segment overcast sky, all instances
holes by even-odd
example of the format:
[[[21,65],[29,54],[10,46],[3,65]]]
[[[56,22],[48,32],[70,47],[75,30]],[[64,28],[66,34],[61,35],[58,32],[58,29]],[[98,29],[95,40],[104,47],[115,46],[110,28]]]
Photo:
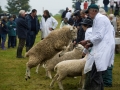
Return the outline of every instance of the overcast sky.
[[[39,14],[43,14],[43,6],[44,8],[45,9],[49,10],[52,14],[57,14],[60,9],[65,9],[67,7],[72,8],[72,0],[30,0],[30,5],[32,9],[37,9],[38,13]],[[2,6],[2,9],[5,10],[6,10],[5,6],[7,5],[7,0],[0,0],[0,6]],[[98,5],[103,6],[102,1],[104,0],[99,0]],[[83,5],[80,6],[83,7]]]

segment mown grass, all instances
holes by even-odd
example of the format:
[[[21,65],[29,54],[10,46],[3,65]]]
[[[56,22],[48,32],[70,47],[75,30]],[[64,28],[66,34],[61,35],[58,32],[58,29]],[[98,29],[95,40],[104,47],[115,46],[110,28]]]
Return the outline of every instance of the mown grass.
[[[55,82],[54,88],[52,89],[49,86],[49,85],[51,81],[50,79],[45,77],[45,70],[41,67],[38,74],[35,73],[35,69],[34,67],[31,71],[31,79],[27,81],[24,79],[25,73],[26,66],[25,68],[26,63],[28,60],[28,58],[22,59],[17,59],[16,56],[16,49],[18,48],[13,48],[2,51],[4,50],[0,50],[0,90],[55,90],[59,90],[59,88],[57,84]],[[120,89],[120,54],[116,54],[118,55],[115,55],[115,62],[113,72],[113,87],[111,88],[105,88],[105,90],[120,90],[119,87]],[[73,78],[68,78],[63,81],[63,83],[65,90],[77,90],[78,87],[78,83],[80,78],[79,77],[75,79]],[[36,43],[40,41],[40,32],[37,36]],[[60,22],[60,17],[56,16],[55,18]],[[25,47],[24,49],[24,54],[25,52]]]

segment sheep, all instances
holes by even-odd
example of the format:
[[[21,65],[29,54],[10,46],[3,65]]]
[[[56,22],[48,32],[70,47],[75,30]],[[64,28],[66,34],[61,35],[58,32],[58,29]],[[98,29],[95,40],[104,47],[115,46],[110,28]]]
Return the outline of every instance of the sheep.
[[[52,31],[46,38],[38,43],[28,51],[25,55],[27,57],[29,57],[29,61],[26,64],[26,70],[25,77],[26,81],[28,79],[30,79],[30,69],[38,65],[39,64],[41,64],[51,58],[59,52],[65,49],[71,41],[77,38],[77,29],[75,27],[71,26],[66,26],[62,28],[57,30]]]
[[[85,76],[84,73],[84,68],[86,61],[86,60],[88,56],[86,55],[83,59],[79,59],[69,60],[63,61],[59,63],[55,66],[54,70],[58,71],[57,72],[52,81],[50,84],[50,88],[51,87],[53,86],[55,81],[57,80],[58,82],[59,88],[62,90],[64,90],[62,83],[62,79],[63,81],[67,76],[72,77],[78,76],[82,76],[80,81],[79,84],[81,85],[82,83],[82,89],[84,89]]]
[[[46,71],[46,76],[47,76],[51,79],[52,79],[51,72],[52,71],[54,71],[54,67],[60,62],[65,60],[76,59],[80,59],[82,56],[83,49],[84,49],[82,45],[78,44],[77,47],[75,47],[72,51],[68,52],[66,52],[63,56],[59,57],[59,53],[56,55],[51,59],[46,62],[46,69],[45,67]]]
[[[56,54],[53,58],[57,56],[60,56],[60,54],[74,50],[73,49],[74,45],[71,41],[70,43],[65,50],[62,51]],[[37,74],[40,67],[40,63],[37,67],[35,72],[36,72]],[[46,64],[44,62],[43,67],[44,68],[46,68]],[[47,72],[46,75],[47,76],[48,76]],[[54,67],[53,66],[53,68],[54,68]]]

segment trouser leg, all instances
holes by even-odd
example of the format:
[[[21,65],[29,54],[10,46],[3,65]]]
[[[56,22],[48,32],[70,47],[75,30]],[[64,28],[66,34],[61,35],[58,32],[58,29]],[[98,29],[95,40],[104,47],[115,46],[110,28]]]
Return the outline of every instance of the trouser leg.
[[[15,36],[12,36],[11,39],[11,45],[14,49],[15,45]]]
[[[103,72],[97,72],[96,66],[95,63],[94,63],[91,71],[86,74],[85,86],[85,90],[104,90],[103,82],[102,73]]]
[[[17,50],[17,58],[23,58],[22,53],[23,48],[25,44],[25,39],[23,39],[19,38],[19,44]]]
[[[11,37],[12,36],[8,36],[8,48],[12,47],[11,46],[11,40],[12,42]]]
[[[4,34],[0,37],[2,37],[2,42],[1,46],[4,51],[5,48],[5,44],[6,38],[6,34]]]

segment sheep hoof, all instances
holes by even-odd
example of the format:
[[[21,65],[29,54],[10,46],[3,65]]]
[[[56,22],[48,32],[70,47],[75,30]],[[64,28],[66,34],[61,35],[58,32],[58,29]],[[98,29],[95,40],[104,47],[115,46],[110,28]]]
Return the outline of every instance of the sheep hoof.
[[[61,57],[60,53],[59,56],[60,57]]]
[[[30,76],[28,76],[28,79],[30,79]]]
[[[27,78],[24,79],[27,81]]]

